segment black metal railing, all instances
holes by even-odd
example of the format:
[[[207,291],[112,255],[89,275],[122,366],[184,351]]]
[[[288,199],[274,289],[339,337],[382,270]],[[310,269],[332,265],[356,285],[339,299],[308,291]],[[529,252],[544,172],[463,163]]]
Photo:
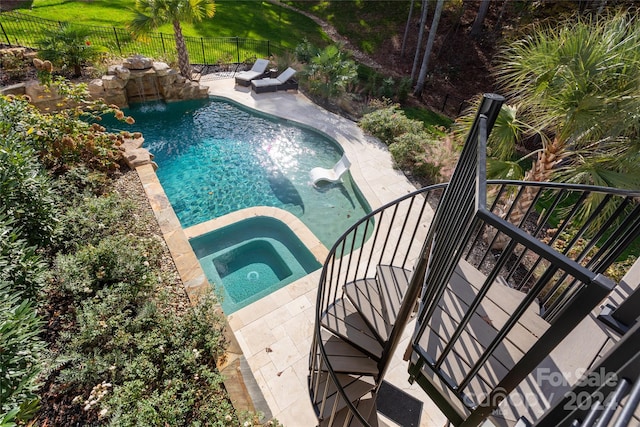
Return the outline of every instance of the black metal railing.
[[[640,208],[634,199],[640,193],[595,187],[546,183],[504,182],[486,183],[485,146],[488,132],[502,103],[493,96],[485,96],[453,176],[434,219],[432,240],[428,242],[430,261],[421,298],[416,331],[412,340],[413,353],[410,373],[432,396],[455,425],[468,426],[478,425],[495,410],[500,402],[525,379],[564,337],[587,316],[616,284],[602,274],[609,266],[640,234]],[[483,326],[478,320],[490,324],[483,337],[475,335]],[[504,351],[514,345],[521,353]],[[494,315],[487,314],[494,307]]]
[[[309,363],[312,399],[323,374],[328,374],[352,415],[364,425],[369,425],[341,388],[322,341],[322,317],[343,294],[343,287],[350,282],[374,276],[377,265],[391,265],[413,271],[406,299],[378,364],[379,373],[375,383],[380,384],[406,321],[421,289],[418,323],[413,342],[414,357],[409,372],[431,395],[454,424],[472,424],[488,416],[504,395],[514,388],[551,350],[611,289],[614,284],[602,274],[640,234],[640,208],[637,202],[640,192],[567,184],[484,180],[484,145],[492,119],[499,109],[500,98],[489,99],[481,108],[451,182],[418,190],[376,210],[349,229],[333,246],[322,269],[316,305],[316,321]],[[519,295],[519,300],[488,341],[478,346],[482,349],[459,379],[442,369],[448,358],[453,357],[460,338],[469,332],[468,325],[495,286],[501,286]],[[482,279],[469,302],[468,310],[455,319],[456,326],[436,352],[426,351],[420,341],[445,293],[451,290],[449,283],[463,261]],[[489,378],[490,393],[485,399],[469,398],[465,391],[486,366],[489,360],[503,345],[522,319],[533,315],[541,327],[530,342],[522,343],[522,357],[505,362],[509,367],[508,372]],[[466,407],[461,411],[451,402],[432,394],[443,392],[427,378],[427,372],[439,378]]]
[[[638,419],[634,417],[640,405],[640,323],[636,323],[584,376],[559,401],[536,421],[535,427],[601,426],[624,427],[637,425]]]
[[[341,297],[343,285],[360,278],[374,277],[376,265],[391,265],[411,269],[420,253],[432,217],[446,184],[441,184],[413,192],[395,201],[375,210],[355,224],[341,236],[331,249],[322,269],[316,305],[316,323],[309,363],[309,388],[313,402],[322,391],[317,387],[327,372],[334,385],[339,383],[323,346],[321,336],[322,329],[320,320],[331,304]],[[343,390],[338,386],[338,392],[352,414],[364,425],[368,425],[353,403],[349,401]]]
[[[275,56],[283,54],[288,50],[278,44],[267,40],[258,40],[236,37],[217,37],[219,38],[184,36],[185,41],[191,62],[195,64],[226,64],[252,62],[257,58]],[[125,28],[100,26],[81,26],[88,31],[89,42],[93,45],[103,47],[112,52],[121,56],[139,54],[157,58],[162,58],[175,55],[175,43],[173,34],[155,32],[136,38]],[[69,26],[80,25],[71,22],[55,21],[32,16],[17,12],[1,12],[0,17],[0,43],[19,47],[37,48],[43,33],[61,26]]]

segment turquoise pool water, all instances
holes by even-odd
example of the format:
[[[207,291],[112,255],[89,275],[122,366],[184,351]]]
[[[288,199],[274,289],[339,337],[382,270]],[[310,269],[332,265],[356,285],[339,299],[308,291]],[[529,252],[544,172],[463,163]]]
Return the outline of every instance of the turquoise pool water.
[[[342,151],[336,143],[320,133],[242,108],[225,101],[211,99],[163,104],[143,104],[130,108],[127,113],[136,118],[136,124],[125,129],[144,133],[146,147],[152,152],[159,167],[157,175],[183,227],[188,227],[244,208],[258,206],[271,206],[285,209],[301,219],[327,247],[331,247],[340,235],[357,220],[368,213],[370,209],[348,173],[342,177],[344,182],[313,187],[309,180],[309,171],[316,166],[331,168],[341,157]]]
[[[286,224],[274,218],[268,217],[252,217],[196,237],[189,241],[210,283],[218,284],[216,291],[222,296],[222,306],[225,313],[230,314],[284,286],[320,268],[320,264],[313,255]]]

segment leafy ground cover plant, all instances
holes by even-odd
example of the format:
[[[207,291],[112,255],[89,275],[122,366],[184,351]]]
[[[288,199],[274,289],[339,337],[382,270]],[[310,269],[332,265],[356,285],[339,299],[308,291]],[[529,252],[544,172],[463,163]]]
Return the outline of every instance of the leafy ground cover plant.
[[[3,427],[29,421],[33,416],[40,425],[240,425],[240,421],[229,400],[215,364],[224,351],[223,320],[214,309],[215,300],[206,299],[197,307],[190,306],[135,172],[121,172],[118,163],[118,136],[112,136],[97,125],[84,123],[82,117],[96,118],[109,112],[120,115],[116,108],[83,102],[83,89],[59,86],[71,96],[63,112],[46,114],[33,109],[24,99],[0,97],[0,129],[3,160],[0,164],[0,195],[4,212],[0,212],[0,309],[1,347],[0,389],[2,401],[0,416]]]
[[[37,393],[38,385],[36,378],[40,371],[40,355],[45,346],[43,341],[38,336],[41,330],[41,322],[31,301],[23,298],[22,294],[13,290],[10,281],[0,281],[0,349],[0,414],[0,426],[11,426],[17,421],[30,420],[37,410],[39,399]]]

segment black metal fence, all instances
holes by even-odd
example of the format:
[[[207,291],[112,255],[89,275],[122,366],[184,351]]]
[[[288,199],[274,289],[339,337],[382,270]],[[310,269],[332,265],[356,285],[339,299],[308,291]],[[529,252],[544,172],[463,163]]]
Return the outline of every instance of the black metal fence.
[[[275,56],[285,53],[286,49],[280,45],[266,40],[258,40],[235,37],[223,37],[217,38],[184,36],[191,63],[199,64],[234,63],[253,62],[254,58]],[[175,55],[175,43],[173,34],[159,33],[152,33],[136,38],[125,28],[83,25],[89,32],[89,41],[92,45],[104,47],[112,53],[122,56],[137,54],[158,58],[167,58]],[[49,20],[31,16],[17,12],[1,12],[0,17],[0,44],[33,48],[37,47],[39,40],[44,32],[60,26],[71,25],[80,25],[74,23]]]

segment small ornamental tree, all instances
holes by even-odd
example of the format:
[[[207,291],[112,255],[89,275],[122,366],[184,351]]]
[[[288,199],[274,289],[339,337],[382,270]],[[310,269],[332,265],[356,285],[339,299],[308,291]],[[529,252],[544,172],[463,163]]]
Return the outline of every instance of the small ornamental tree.
[[[79,77],[82,72],[82,67],[96,60],[101,55],[101,50],[92,44],[89,38],[89,31],[87,28],[74,26],[66,24],[45,31],[45,36],[37,43],[39,48],[38,55],[41,59],[50,61],[55,65],[64,69],[71,69],[73,77]]]

